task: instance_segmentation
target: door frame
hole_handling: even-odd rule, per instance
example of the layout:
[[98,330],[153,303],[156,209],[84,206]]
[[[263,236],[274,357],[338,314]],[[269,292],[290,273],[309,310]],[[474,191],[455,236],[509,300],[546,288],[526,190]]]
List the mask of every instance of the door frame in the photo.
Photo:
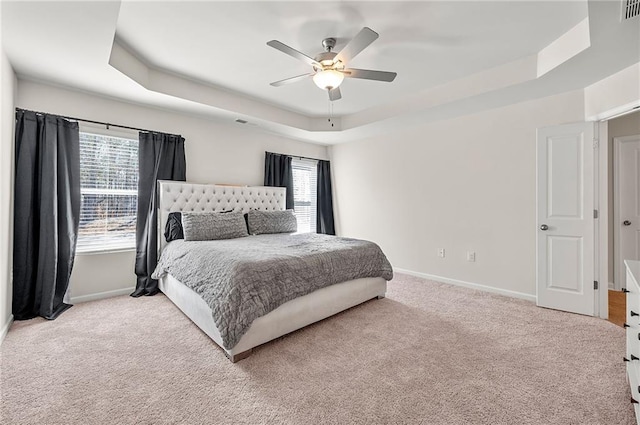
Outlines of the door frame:
[[623,279],[626,275],[625,270],[620,270],[620,251],[618,245],[620,238],[620,228],[619,224],[621,219],[620,214],[620,197],[619,193],[620,185],[619,165],[620,157],[620,150],[625,142],[640,141],[640,135],[615,137],[613,140],[613,197],[614,241],[614,287],[611,289],[620,290],[624,287]]
[[598,215],[594,222],[594,275],[599,283],[596,293],[595,308],[594,316],[604,319],[608,319],[608,300],[609,280],[608,276],[609,260],[608,237],[609,239],[608,224],[609,219],[608,184],[608,118],[594,122],[594,168],[595,172],[594,197],[594,208],[598,211]]
[[[596,303],[597,316],[604,319],[608,319],[608,301],[609,281],[608,272],[609,268],[608,229],[609,204],[608,197],[609,193],[608,180],[608,163],[609,157],[608,150],[608,121],[621,116],[636,112],[640,107],[640,99],[630,104],[608,110],[595,116],[589,117],[587,121],[595,122],[594,134],[598,137],[594,142],[599,146],[602,140],[603,148],[594,153],[594,160],[598,161],[596,165],[595,205],[599,213],[598,219],[594,220],[596,228],[595,238],[595,273],[600,283],[597,293],[598,299]],[[603,244],[599,241],[607,241]]]

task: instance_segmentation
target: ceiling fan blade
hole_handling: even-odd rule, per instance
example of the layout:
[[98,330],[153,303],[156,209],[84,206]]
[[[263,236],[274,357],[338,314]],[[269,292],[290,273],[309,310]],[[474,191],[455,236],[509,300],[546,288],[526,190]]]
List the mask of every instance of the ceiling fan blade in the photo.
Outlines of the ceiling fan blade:
[[309,65],[321,67],[319,63],[312,58],[286,45],[279,41],[275,40],[270,40],[272,41],[267,42],[267,45],[276,49],[284,53],[302,61],[309,64]]
[[271,86],[277,87],[288,84],[300,81],[304,79],[313,75],[314,74],[310,73],[308,74],[304,74],[293,77],[288,78],[274,82],[270,83]]
[[389,82],[393,81],[397,75],[397,73],[393,72],[359,69],[350,68],[342,71],[345,77],[365,79],[378,81]]
[[328,91],[330,101],[335,101],[341,99],[341,92],[339,87],[337,87]]
[[348,63],[352,59],[379,37],[379,35],[368,27],[364,27],[337,55],[334,59],[334,62],[340,61],[344,63]]

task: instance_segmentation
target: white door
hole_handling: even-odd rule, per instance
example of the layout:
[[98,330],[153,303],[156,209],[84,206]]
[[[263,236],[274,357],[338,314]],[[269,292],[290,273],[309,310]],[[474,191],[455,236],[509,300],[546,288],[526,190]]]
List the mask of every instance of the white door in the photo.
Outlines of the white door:
[[640,135],[614,139],[615,158],[614,183],[615,188],[614,199],[615,205],[614,234],[615,246],[614,250],[615,260],[615,282],[616,288],[620,289],[624,286],[625,274],[624,260],[640,260]]
[[537,306],[590,315],[594,315],[594,173],[593,160],[594,156],[593,123],[578,123],[538,129],[537,140]]

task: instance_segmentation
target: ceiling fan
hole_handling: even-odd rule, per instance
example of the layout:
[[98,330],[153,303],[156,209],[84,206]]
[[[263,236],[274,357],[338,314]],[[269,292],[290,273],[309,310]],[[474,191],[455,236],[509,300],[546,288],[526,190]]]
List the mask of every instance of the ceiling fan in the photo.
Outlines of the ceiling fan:
[[336,38],[325,38],[322,42],[325,51],[312,58],[276,40],[268,41],[267,45],[304,62],[313,67],[313,72],[285,79],[270,84],[276,87],[300,81],[310,77],[319,88],[328,91],[329,99],[333,101],[341,99],[340,85],[345,77],[364,79],[387,82],[392,82],[397,74],[393,72],[349,68],[345,67],[352,59],[380,36],[368,27],[364,27],[338,54],[332,51],[336,43]]

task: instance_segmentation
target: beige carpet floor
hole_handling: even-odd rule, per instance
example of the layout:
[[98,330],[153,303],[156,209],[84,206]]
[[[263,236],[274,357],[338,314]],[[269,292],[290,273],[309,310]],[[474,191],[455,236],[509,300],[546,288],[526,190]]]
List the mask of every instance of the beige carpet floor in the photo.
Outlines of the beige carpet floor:
[[624,331],[607,321],[538,308],[533,303],[399,275],[390,283],[387,299],[371,301],[254,350],[254,355],[236,364],[230,363],[219,349],[162,295],[135,299],[126,296],[76,305],[53,322],[38,319],[14,323],[1,348],[1,424],[151,424],[174,423],[205,424],[379,424],[634,424],[633,414],[623,361]]

